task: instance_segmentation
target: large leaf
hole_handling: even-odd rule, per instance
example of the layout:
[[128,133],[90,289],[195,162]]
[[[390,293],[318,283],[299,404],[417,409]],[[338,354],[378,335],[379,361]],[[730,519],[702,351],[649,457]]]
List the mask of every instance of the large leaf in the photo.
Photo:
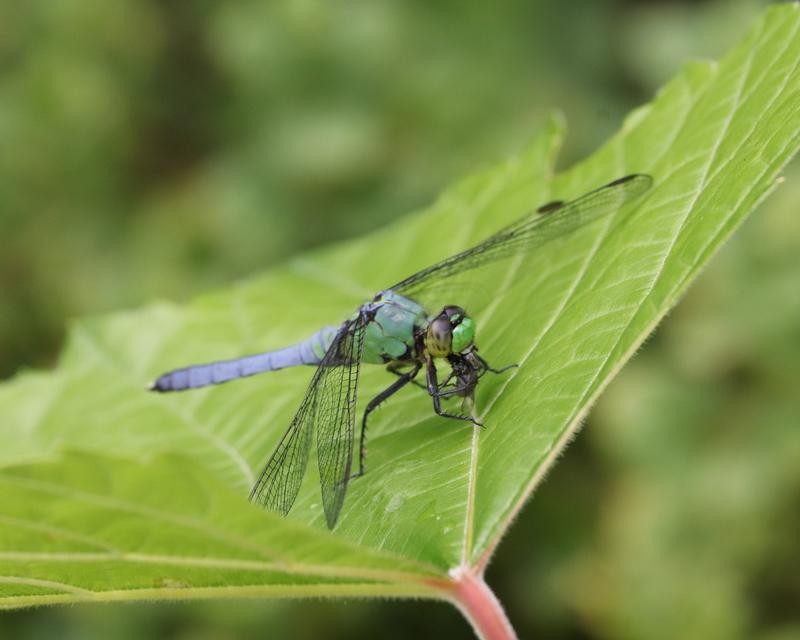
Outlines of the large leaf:
[[[420,595],[450,597],[453,576],[481,571],[502,534],[576,429],[599,393],[679,297],[713,253],[775,184],[777,174],[800,145],[800,16],[796,5],[773,8],[722,64],[689,64],[649,105],[631,114],[618,135],[587,161],[557,176],[551,174],[563,128],[553,119],[521,158],[470,178],[448,190],[433,207],[372,235],[295,261],[285,267],[183,306],[164,304],[75,324],[57,371],[22,375],[0,389],[0,606],[12,607],[58,601],[258,595]],[[313,464],[291,516],[285,520],[247,503],[249,487],[297,408],[312,370],[287,370],[193,393],[159,396],[144,392],[145,384],[164,368],[274,348],[302,339],[324,324],[336,324],[372,293],[418,268],[459,250],[549,199],[573,197],[631,171],[652,173],[656,186],[632,208],[542,248],[521,270],[517,264],[497,286],[493,304],[480,316],[478,340],[483,354],[495,363],[520,362],[519,370],[481,383],[476,403],[486,428],[468,427],[432,416],[429,399],[417,389],[403,390],[372,421],[367,476],[352,483],[336,531],[326,531]],[[364,367],[360,403],[391,381],[380,368]]]

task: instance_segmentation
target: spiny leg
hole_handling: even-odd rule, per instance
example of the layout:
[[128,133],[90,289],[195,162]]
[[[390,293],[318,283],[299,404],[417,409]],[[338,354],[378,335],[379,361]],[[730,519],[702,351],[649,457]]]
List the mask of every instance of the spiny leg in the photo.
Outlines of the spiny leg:
[[[448,389],[447,387],[449,383],[456,375],[451,372],[448,378],[443,383],[437,383],[437,395],[441,398],[449,399],[455,395],[467,389],[467,385],[454,385]],[[407,363],[392,363],[387,366],[386,370],[400,378],[406,374],[399,369]],[[414,379],[409,382],[428,392],[427,386]],[[421,367],[421,364],[416,364],[415,367]]]
[[474,389],[474,385],[463,383],[462,384],[456,385],[448,389],[442,390],[441,389],[435,394],[435,397],[442,398],[446,399],[464,392],[469,390],[472,386]]
[[437,372],[432,359],[428,359],[426,367],[427,379],[427,389],[432,398],[434,409],[437,415],[453,419],[462,420],[471,422],[477,426],[484,426],[472,416],[452,414],[443,411],[441,407],[441,393],[439,389],[437,378]]
[[414,368],[404,374],[390,368],[387,369],[400,376],[392,384],[380,393],[369,402],[364,412],[362,419],[359,454],[359,471],[349,478],[354,479],[360,477],[365,474],[366,440],[367,422],[369,414],[383,402],[413,380],[421,368],[421,364],[415,364]]
[[485,372],[487,371],[492,373],[499,374],[511,369],[519,367],[519,364],[513,364],[507,365],[498,369],[491,367],[487,361],[476,352],[473,352],[475,356],[481,364]]
[[[408,363],[402,363],[394,362],[387,365],[386,370],[391,373],[401,378],[409,372],[403,372],[399,370]],[[427,387],[416,379],[412,379],[410,382],[420,388],[427,391]],[[414,377],[421,367],[420,363],[413,363],[411,371],[415,369]]]

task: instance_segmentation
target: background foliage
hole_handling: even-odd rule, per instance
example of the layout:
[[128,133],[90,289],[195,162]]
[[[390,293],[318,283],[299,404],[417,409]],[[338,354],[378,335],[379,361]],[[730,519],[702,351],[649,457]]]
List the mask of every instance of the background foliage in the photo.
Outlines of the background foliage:
[[[141,303],[155,296],[179,298],[256,270],[308,246],[360,233],[430,199],[445,183],[483,163],[500,159],[522,147],[550,107],[558,104],[570,118],[570,138],[561,162],[573,161],[609,135],[623,113],[644,100],[688,56],[717,55],[738,38],[759,8],[756,3],[506,3],[500,8],[483,3],[327,3],[247,4],[90,1],[11,3],[0,6],[0,50],[7,63],[0,78],[0,132],[9,149],[0,164],[0,373],[53,361],[68,316]],[[800,636],[796,612],[800,559],[795,547],[800,499],[800,455],[796,425],[800,354],[798,280],[797,168],[784,188],[749,221],[600,403],[590,423],[523,514],[490,569],[489,578],[523,637],[640,637],[779,638]],[[456,612],[433,603],[261,603],[250,605],[75,608],[3,614],[0,630],[21,638],[55,633],[86,637],[256,637],[267,627],[289,637],[351,637],[381,627],[404,638],[415,624],[427,634],[468,631]]]

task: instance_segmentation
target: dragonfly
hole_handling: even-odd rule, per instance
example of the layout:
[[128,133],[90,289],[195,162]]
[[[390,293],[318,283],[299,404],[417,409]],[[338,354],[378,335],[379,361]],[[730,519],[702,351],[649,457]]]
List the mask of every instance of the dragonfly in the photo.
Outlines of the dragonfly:
[[[548,242],[617,211],[646,192],[652,186],[652,178],[645,174],[629,174],[570,201],[557,200],[547,203],[471,247],[415,273],[376,294],[338,326],[326,326],[298,344],[260,354],[180,368],[162,374],[149,387],[156,392],[172,392],[214,385],[256,374],[302,365],[316,365],[310,384],[291,423],[262,470],[251,491],[250,500],[284,516],[290,512],[300,489],[316,432],[316,447],[322,500],[327,526],[333,530],[341,511],[349,482],[365,474],[368,417],[376,408],[411,382],[424,389],[432,400],[433,410],[439,417],[482,425],[473,412],[474,391],[485,373],[499,374],[515,365],[495,368],[477,351],[475,311],[452,303],[434,308],[424,303],[430,291],[457,291],[457,279],[466,275],[471,283],[480,282],[481,272],[494,264],[504,268],[510,258],[526,254]],[[396,379],[367,403],[360,421],[358,470],[354,472],[357,391],[361,364],[382,364]],[[461,412],[451,410],[445,401],[456,398],[462,399]],[[440,381],[439,366],[450,373]]]

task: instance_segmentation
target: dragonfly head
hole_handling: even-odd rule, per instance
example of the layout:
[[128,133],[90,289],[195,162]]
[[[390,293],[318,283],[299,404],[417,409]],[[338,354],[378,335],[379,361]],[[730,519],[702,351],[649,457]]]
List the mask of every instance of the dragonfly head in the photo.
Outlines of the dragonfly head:
[[475,333],[475,325],[473,319],[467,315],[463,309],[457,306],[451,305],[446,307],[429,322],[425,339],[425,346],[428,352],[434,357],[445,357],[453,353],[463,353],[472,347]]

